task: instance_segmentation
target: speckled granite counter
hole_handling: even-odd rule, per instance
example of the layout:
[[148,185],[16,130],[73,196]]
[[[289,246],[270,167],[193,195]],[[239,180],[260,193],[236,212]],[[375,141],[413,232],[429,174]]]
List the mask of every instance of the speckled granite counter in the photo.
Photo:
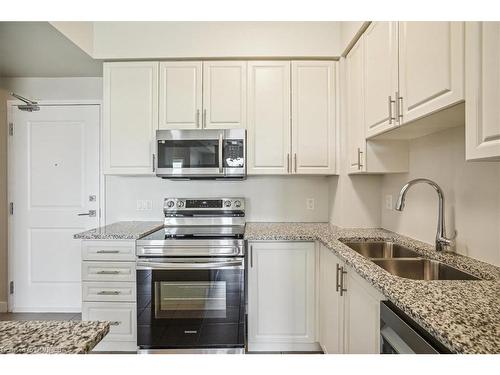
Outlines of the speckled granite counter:
[[2,321],[0,324],[0,353],[29,354],[80,354],[87,353],[93,349],[105,336],[109,331],[109,322],[81,321]]
[[[245,234],[246,240],[318,240],[343,260],[359,274],[442,343],[455,353],[500,353],[500,268],[471,258],[449,253],[437,253],[431,245],[382,229],[340,229],[325,223],[247,223]],[[441,261],[477,276],[484,280],[478,281],[423,281],[401,278],[390,274],[339,241],[339,239],[360,240],[366,239],[389,240],[405,245],[426,257]]]
[[133,240],[138,239],[161,228],[163,226],[163,222],[153,221],[122,221],[96,228],[80,233],[74,235],[74,239],[97,240],[101,239],[106,240]]

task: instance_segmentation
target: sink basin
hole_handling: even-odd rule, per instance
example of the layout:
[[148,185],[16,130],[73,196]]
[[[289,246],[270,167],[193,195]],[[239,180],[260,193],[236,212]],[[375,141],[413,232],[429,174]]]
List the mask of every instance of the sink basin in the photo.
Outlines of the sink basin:
[[364,241],[362,242],[342,242],[346,245],[355,251],[364,256],[368,258],[416,258],[420,256],[418,253],[401,245],[386,241]]
[[405,278],[419,280],[480,280],[477,277],[449,266],[438,261],[427,259],[417,258],[419,259],[372,259],[373,262],[393,275]]

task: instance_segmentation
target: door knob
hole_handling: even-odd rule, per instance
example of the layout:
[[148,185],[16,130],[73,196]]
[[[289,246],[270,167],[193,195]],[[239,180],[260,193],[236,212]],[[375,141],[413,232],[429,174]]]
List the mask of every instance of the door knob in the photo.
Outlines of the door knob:
[[82,213],[76,214],[79,216],[84,216],[95,217],[96,215],[96,210],[89,210],[88,213]]

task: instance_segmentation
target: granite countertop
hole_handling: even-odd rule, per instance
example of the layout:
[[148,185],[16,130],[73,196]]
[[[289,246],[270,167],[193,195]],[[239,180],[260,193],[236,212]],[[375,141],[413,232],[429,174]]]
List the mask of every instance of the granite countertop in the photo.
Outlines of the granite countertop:
[[[245,240],[301,240],[308,241],[317,240],[333,252],[396,305],[454,353],[500,353],[500,268],[471,258],[453,253],[437,253],[431,245],[382,229],[341,229],[326,223],[246,223]],[[340,239],[353,240],[373,239],[378,240],[388,240],[402,244],[416,251],[424,257],[435,259],[468,272],[482,279],[478,281],[427,281],[406,279],[392,275],[339,241]]]
[[135,240],[145,236],[163,227],[163,222],[155,221],[121,221],[105,226],[96,228],[73,235],[75,239],[93,240]]
[[90,352],[105,336],[109,331],[109,322],[84,321],[3,321],[0,324],[0,353],[5,354],[9,353],[14,354],[82,354]]

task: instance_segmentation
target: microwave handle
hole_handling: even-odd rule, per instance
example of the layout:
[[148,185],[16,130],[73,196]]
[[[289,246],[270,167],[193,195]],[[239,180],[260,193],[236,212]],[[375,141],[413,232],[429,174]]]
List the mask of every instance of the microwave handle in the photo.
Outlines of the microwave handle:
[[223,173],[223,133],[220,133],[219,136],[218,156],[219,162],[219,173]]

